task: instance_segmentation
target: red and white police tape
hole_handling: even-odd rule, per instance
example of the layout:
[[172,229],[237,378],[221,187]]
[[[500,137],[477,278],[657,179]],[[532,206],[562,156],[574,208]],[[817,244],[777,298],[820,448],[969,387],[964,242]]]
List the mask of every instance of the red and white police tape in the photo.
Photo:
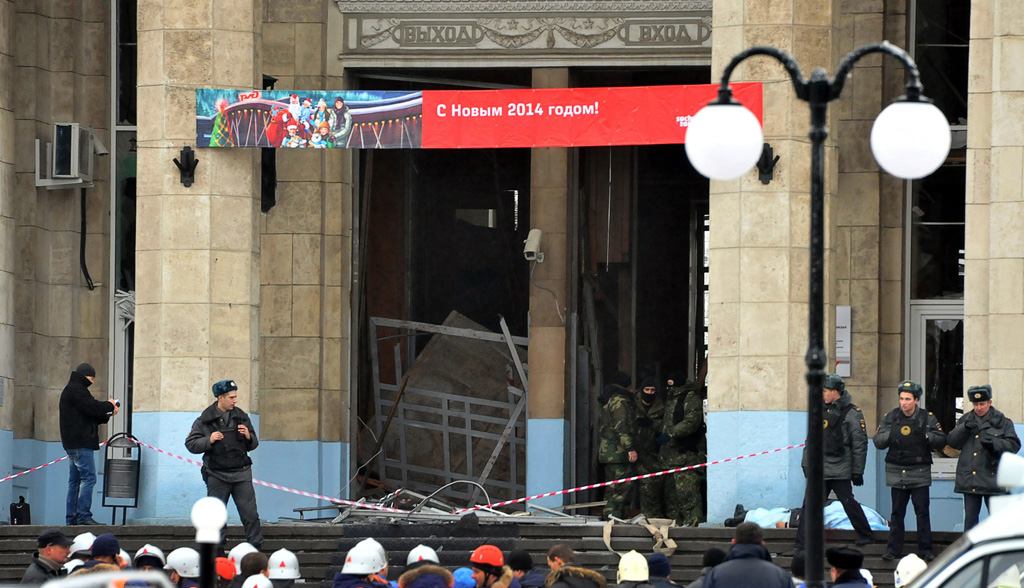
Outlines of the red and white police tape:
[[[395,513],[405,514],[407,511],[346,500],[317,494],[271,483],[253,478],[253,482],[267,487],[295,494],[327,501],[334,503],[356,507]],[[193,465],[202,466],[202,463],[158,448],[148,444],[136,438],[133,439],[142,446],[162,454],[184,461]]]
[[69,459],[67,455],[64,456],[49,462],[15,474],[6,477],[2,479],[0,479],[0,483],[2,483],[16,478],[36,471],[57,463],[63,460]]
[[780,452],[804,446],[806,444],[800,444],[719,460],[652,473],[629,477],[616,480],[582,486],[574,488],[555,491],[522,498],[456,510],[454,514],[476,511],[481,509],[494,508],[554,496],[572,493],[580,491],[594,489],[617,484],[656,477],[733,461]]
[[[4,478],[0,479],[0,483],[2,483],[39,470],[70,458],[66,455],[49,462],[15,474],[10,475]],[[106,441],[100,444],[101,448],[106,445]]]
[[[718,460],[646,474],[556,491],[505,501],[456,510],[453,514],[459,514],[484,509],[488,509],[587,490],[677,473],[686,471],[799,448],[806,444],[802,443],[794,445]],[[253,482],[270,488],[304,496],[355,507],[408,515],[408,511],[340,499],[308,492],[254,479]],[[202,466],[202,463],[158,448],[133,437],[141,446],[196,466]],[[66,455],[52,461],[0,479],[0,483],[28,474],[68,459]]]

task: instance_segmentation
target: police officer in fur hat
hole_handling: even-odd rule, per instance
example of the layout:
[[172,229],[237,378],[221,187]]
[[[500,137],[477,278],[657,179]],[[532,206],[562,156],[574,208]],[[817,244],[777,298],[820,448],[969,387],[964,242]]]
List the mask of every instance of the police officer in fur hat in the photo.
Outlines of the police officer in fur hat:
[[[825,494],[834,491],[858,536],[856,545],[866,545],[872,541],[871,529],[863,510],[853,494],[853,486],[863,486],[867,451],[867,439],[864,416],[858,407],[854,404],[842,378],[836,374],[828,374],[823,382],[824,424],[824,470]],[[799,525],[791,554],[804,551],[805,525]],[[807,472],[807,452],[805,447],[802,465]]]
[[826,559],[831,567],[830,572],[833,583],[833,588],[870,588],[870,584],[861,572],[864,556],[860,550],[846,547],[831,547],[826,552]]
[[906,380],[897,387],[899,407],[889,412],[884,418],[872,440],[877,449],[888,449],[885,461],[886,483],[891,489],[892,508],[891,523],[888,545],[883,559],[890,562],[901,555],[904,538],[904,522],[908,502],[912,500],[917,520],[917,536],[920,556],[929,562],[935,558],[932,548],[930,520],[930,496],[932,451],[942,449],[946,442],[946,435],[933,414],[918,406],[922,390],[921,386],[914,381]]
[[974,409],[962,416],[948,436],[947,441],[950,447],[961,450],[957,466],[954,491],[963,494],[965,515],[964,532],[978,524],[982,500],[988,508],[990,496],[1006,493],[996,484],[996,469],[1000,456],[1004,452],[1016,453],[1022,447],[1011,420],[992,406],[992,388],[988,384],[970,387],[967,395]]
[[229,496],[233,499],[244,527],[247,541],[259,550],[263,540],[251,470],[252,461],[247,454],[259,445],[256,431],[247,413],[236,406],[238,399],[238,387],[234,380],[221,380],[213,385],[212,390],[216,400],[195,420],[185,443],[187,449],[194,454],[204,453],[202,473],[208,492],[208,496],[215,496],[227,503]]

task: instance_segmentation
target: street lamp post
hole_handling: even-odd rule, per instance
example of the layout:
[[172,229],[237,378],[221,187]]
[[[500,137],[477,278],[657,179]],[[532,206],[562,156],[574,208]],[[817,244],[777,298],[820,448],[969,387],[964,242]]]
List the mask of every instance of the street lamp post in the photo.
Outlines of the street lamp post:
[[193,506],[191,513],[191,519],[196,531],[196,541],[200,547],[200,588],[215,588],[216,584],[215,557],[215,551],[222,541],[221,532],[227,520],[227,513],[225,504],[217,497],[205,497],[198,500]]
[[789,74],[798,99],[809,102],[811,124],[810,209],[809,341],[805,361],[806,365],[808,430],[806,442],[807,462],[807,481],[802,525],[806,525],[806,577],[808,588],[823,586],[824,533],[823,528],[824,478],[823,463],[823,403],[822,392],[827,356],[824,344],[824,144],[827,137],[827,104],[839,97],[854,64],[867,54],[882,53],[895,57],[905,65],[908,78],[905,93],[879,115],[871,131],[871,147],[877,161],[884,170],[902,179],[916,179],[932,173],[943,163],[949,151],[951,136],[946,117],[923,94],[917,65],[905,51],[886,42],[858,47],[844,57],[831,81],[823,68],[816,68],[806,81],[791,54],[772,47],[752,47],[735,56],[724,70],[717,98],[694,116],[687,130],[685,148],[690,161],[699,172],[714,180],[733,180],[752,169],[760,154],[764,136],[754,114],[733,99],[728,80],[736,67],[749,56],[762,55],[777,59]]

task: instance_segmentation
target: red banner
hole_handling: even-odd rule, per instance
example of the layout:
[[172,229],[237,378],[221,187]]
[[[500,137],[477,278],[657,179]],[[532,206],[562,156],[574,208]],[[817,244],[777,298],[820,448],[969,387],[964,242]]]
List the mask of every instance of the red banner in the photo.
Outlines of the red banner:
[[[559,147],[585,146],[665,144],[683,143],[689,121],[698,110],[717,96],[718,84],[666,86],[466,91],[423,91],[423,148]],[[760,83],[731,84],[735,98],[762,120],[762,92]]]

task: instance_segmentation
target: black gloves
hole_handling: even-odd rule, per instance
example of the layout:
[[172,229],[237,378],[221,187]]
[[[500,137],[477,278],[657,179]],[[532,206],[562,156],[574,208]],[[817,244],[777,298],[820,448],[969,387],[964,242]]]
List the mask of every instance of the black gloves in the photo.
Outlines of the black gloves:
[[994,438],[991,433],[985,432],[979,436],[979,440],[982,446],[990,451],[995,451],[994,442]]
[[864,483],[864,479],[862,474],[854,474],[852,477],[852,482],[854,486],[862,486]]
[[656,447],[659,449],[665,444],[669,442],[671,438],[669,434],[662,432],[656,439]]
[[964,423],[965,428],[970,432],[975,432],[979,429],[979,424],[976,420],[972,418],[968,418]]
[[637,424],[642,427],[648,427],[653,424],[653,420],[649,417],[645,416],[637,417]]

